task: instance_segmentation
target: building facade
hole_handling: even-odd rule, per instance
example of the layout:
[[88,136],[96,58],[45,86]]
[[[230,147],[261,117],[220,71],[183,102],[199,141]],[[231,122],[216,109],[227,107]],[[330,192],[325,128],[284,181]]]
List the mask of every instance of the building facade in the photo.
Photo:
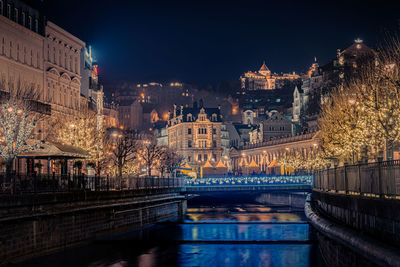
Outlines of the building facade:
[[[294,154],[299,153],[306,156],[310,153],[313,153],[317,151],[319,147],[319,141],[317,133],[315,132],[302,135],[278,139],[257,144],[244,146],[239,148],[231,148],[230,156],[232,160],[233,172],[240,175],[246,175],[254,173],[281,174],[281,167],[278,163],[279,159],[286,154]],[[249,167],[252,161],[254,166]]]
[[202,167],[206,161],[217,163],[221,160],[223,150],[221,142],[221,128],[222,120],[219,108],[206,108],[201,104],[197,107],[196,101],[191,108],[182,106],[178,108],[175,104],[173,111],[170,115],[167,126],[168,134],[168,146],[176,151],[186,159],[184,160],[193,167]]
[[45,27],[46,36],[44,44],[45,51],[44,60],[46,90],[44,91],[47,101],[52,107],[52,115],[56,116],[75,115],[81,108],[81,89],[80,56],[81,50],[85,47],[85,43],[79,39],[48,20]]
[[264,62],[258,72],[249,71],[245,73],[240,77],[241,83],[241,88],[244,90],[251,90],[249,91],[258,90],[273,90],[277,88],[280,83],[278,81],[285,80],[296,80],[300,78],[300,76],[294,73],[291,74],[289,73],[276,74],[271,72]]

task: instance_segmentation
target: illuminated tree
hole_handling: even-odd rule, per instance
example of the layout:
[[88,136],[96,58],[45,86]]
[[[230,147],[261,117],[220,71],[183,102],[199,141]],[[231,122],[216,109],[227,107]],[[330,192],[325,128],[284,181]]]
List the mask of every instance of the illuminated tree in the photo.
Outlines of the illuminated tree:
[[184,160],[184,158],[173,150],[165,147],[163,152],[160,157],[159,163],[157,167],[161,174],[161,178],[166,170],[168,172],[171,177],[175,172],[182,164]]
[[321,144],[324,157],[331,158],[337,158],[347,161],[356,154],[365,159],[369,156],[376,158],[380,156],[386,144],[392,144],[400,140],[400,46],[398,39],[393,39],[383,48],[377,52],[374,59],[361,65],[355,77],[341,88],[332,93],[331,98],[323,106],[319,123]]
[[111,156],[110,160],[117,169],[117,174],[120,178],[124,173],[127,173],[127,167],[131,165],[137,159],[138,155],[138,151],[140,147],[138,140],[134,139],[133,135],[127,132],[115,132],[111,134],[111,148],[110,152]]
[[153,167],[157,166],[157,164],[160,164],[160,160],[161,160],[166,150],[165,148],[157,145],[156,140],[152,139],[150,140],[146,140],[142,142],[141,148],[139,152],[146,165],[147,169],[148,176],[151,176],[151,171]]
[[34,104],[38,99],[37,95],[32,87],[23,86],[19,83],[15,84],[11,83],[8,84],[8,92],[5,91],[4,80],[1,84],[0,93],[0,155],[6,162],[6,173],[10,173],[12,170],[12,164],[14,159],[20,154],[38,149],[42,141],[34,140],[40,132],[35,130],[38,123],[44,116],[34,110]]
[[107,162],[107,157],[110,146],[110,140],[104,128],[99,128],[97,122],[97,118],[95,113],[88,110],[84,110],[79,112],[76,116],[64,117],[57,117],[53,133],[53,140],[56,142],[73,146],[78,147],[89,153],[90,157],[88,160],[95,165],[96,172],[99,176],[102,169]]

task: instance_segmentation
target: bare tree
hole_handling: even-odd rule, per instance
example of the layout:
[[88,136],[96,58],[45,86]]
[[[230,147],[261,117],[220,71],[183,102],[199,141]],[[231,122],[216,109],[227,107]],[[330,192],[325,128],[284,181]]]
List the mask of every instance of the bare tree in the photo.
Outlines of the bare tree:
[[117,168],[118,172],[118,176],[121,177],[123,173],[123,169],[125,165],[129,162],[136,160],[137,156],[138,156],[137,151],[138,153],[139,144],[137,140],[133,136],[127,132],[115,132],[111,134],[112,140],[111,145],[111,160]]
[[140,154],[145,163],[147,168],[148,176],[151,176],[151,171],[154,166],[156,166],[158,160],[158,164],[162,158],[164,153],[165,153],[165,148],[157,145],[156,141],[153,139],[149,140],[146,140],[142,142],[141,151],[140,149]]
[[17,83],[9,82],[7,88],[4,78],[0,83],[0,155],[6,162],[6,173],[10,173],[12,170],[12,164],[15,158],[22,153],[35,150],[40,147],[41,141],[35,139],[40,133],[36,128],[38,123],[45,115],[37,108],[40,106],[38,101],[39,97],[33,85],[23,85],[19,80]]
[[180,155],[175,151],[171,149],[167,149],[165,158],[166,158],[165,163],[164,163],[170,175],[176,176],[176,170],[181,166],[184,161],[184,157]]

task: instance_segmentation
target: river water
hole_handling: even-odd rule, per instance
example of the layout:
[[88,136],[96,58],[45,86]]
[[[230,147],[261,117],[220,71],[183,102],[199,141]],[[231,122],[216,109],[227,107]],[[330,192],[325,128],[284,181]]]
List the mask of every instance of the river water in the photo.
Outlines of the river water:
[[20,266],[138,266],[142,267],[155,266],[204,266],[208,267],[225,266],[324,266],[312,230],[308,224],[302,209],[276,205],[269,205],[241,199],[233,199],[221,201],[217,199],[201,199],[194,198],[188,202],[188,211],[184,220],[179,223],[161,223],[144,229],[127,232],[94,242],[88,245],[71,249],[25,262]]

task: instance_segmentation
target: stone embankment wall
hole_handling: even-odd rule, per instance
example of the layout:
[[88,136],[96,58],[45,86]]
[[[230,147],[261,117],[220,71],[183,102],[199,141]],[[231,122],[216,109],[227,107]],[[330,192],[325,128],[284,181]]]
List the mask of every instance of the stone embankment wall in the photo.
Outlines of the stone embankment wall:
[[16,196],[14,200],[8,200],[8,208],[2,207],[3,213],[0,219],[0,265],[24,260],[28,258],[56,251],[106,235],[140,227],[162,221],[179,219],[186,211],[186,198],[178,193],[169,193],[147,196],[136,197],[128,192],[87,192],[87,196],[73,193],[63,193],[58,196],[54,195],[48,196],[43,195],[35,197],[36,205],[25,205],[30,201],[23,201]]
[[263,193],[259,195],[256,199],[257,202],[263,203],[267,205],[280,205],[289,206],[295,208],[304,208],[306,198],[308,193],[306,192],[277,192],[273,193]]
[[345,195],[322,192],[314,190],[312,194],[312,198],[316,204],[316,208],[325,214],[355,229],[363,232],[383,242],[399,246],[400,242],[400,200],[390,199],[371,198]]
[[329,266],[400,266],[400,247],[396,240],[398,240],[400,232],[395,228],[397,223],[399,203],[397,200],[367,198],[356,196],[348,196],[318,191],[314,190],[311,198],[306,201],[305,209],[305,213],[310,222],[318,232],[321,250],[323,255]]

